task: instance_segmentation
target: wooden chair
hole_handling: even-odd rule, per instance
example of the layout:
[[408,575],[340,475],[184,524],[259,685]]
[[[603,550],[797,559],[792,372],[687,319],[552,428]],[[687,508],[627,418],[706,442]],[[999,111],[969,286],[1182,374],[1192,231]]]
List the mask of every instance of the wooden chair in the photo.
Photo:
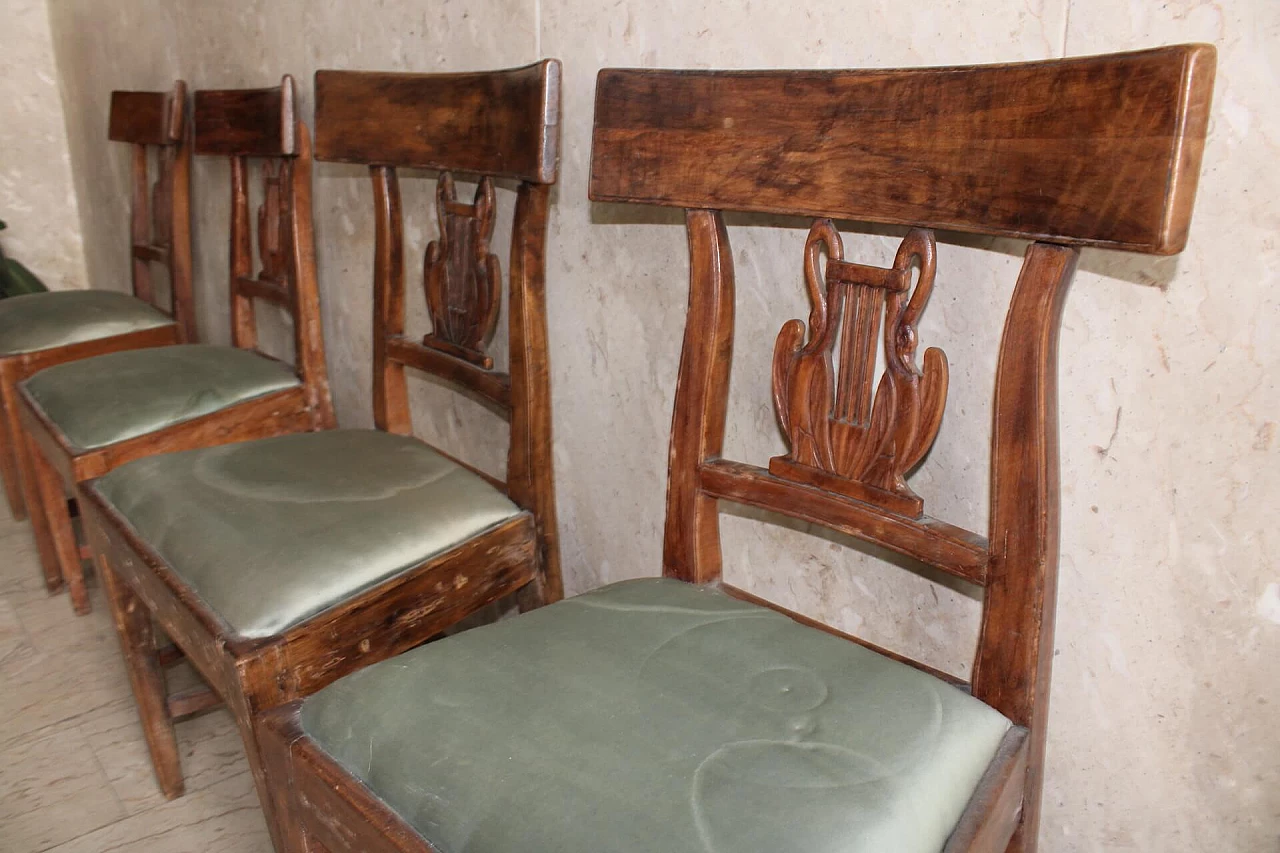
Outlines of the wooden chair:
[[[26,456],[21,451],[18,387],[22,381],[47,367],[96,355],[130,349],[169,345],[196,339],[191,287],[190,160],[186,84],[178,80],[170,92],[112,92],[108,138],[132,146],[131,278],[132,296],[113,290],[79,290],[32,294],[0,301],[0,473],[10,511],[16,520],[26,517],[22,482],[29,475],[25,470]],[[152,284],[151,264],[160,263],[167,272],[169,304]],[[51,593],[63,587],[60,573],[45,578]],[[154,185],[149,177],[148,158],[154,149],[157,165]]]
[[[24,483],[47,584],[65,579],[77,614],[90,611],[82,563],[66,500],[78,483],[99,476],[131,460],[161,453],[335,426],[326,373],[312,234],[310,141],[306,127],[295,118],[294,81],[287,75],[279,87],[256,90],[200,91],[195,96],[194,147],[197,154],[231,159],[230,291],[233,347],[187,344],[114,353],[52,367],[24,381],[20,395],[31,476]],[[295,367],[258,351],[252,300],[261,299],[281,305],[292,317],[295,340]],[[262,159],[263,200],[257,216],[259,269],[255,275],[249,207],[249,158]]]
[[[1215,61],[1212,46],[1179,46],[1128,54],[1000,66],[892,71],[602,71],[597,88],[590,198],[686,208],[691,294],[673,414],[662,578],[614,584],[541,610],[462,633],[345,677],[314,696],[266,714],[263,743],[287,850],[336,853],[705,851],[1028,851],[1035,848],[1050,677],[1057,551],[1056,340],[1066,290],[1082,244],[1168,255],[1185,243],[1204,137]],[[722,500],[762,508],[874,543],[985,588],[983,626],[970,685],[723,584],[717,503]],[[948,362],[935,348],[916,366],[917,321],[933,286],[936,264],[932,227],[1031,239],[1006,318],[994,398],[990,529],[985,537],[927,516],[905,478],[933,443],[945,401]],[[774,349],[773,398],[789,451],[762,468],[722,458],[734,321],[733,260],[722,209],[814,217],[802,260],[811,318],[784,324]],[[834,218],[911,225],[889,269],[844,258]],[[874,364],[882,339],[887,366],[873,394]]]
[[[374,415],[378,428],[298,435],[137,460],[82,488],[86,522],[113,609],[159,784],[169,798],[184,790],[172,720],[221,698],[235,714],[265,807],[269,804],[253,719],[261,711],[313,693],[336,678],[420,644],[490,602],[517,592],[525,609],[562,597],[555,523],[544,277],[548,200],[556,172],[560,65],[549,60],[520,69],[457,75],[321,71],[316,74],[317,152],[321,160],[368,164],[373,182],[376,223],[374,282]],[[511,421],[506,483],[464,465],[412,436],[405,367],[421,369],[489,401]],[[398,167],[438,170],[440,237],[426,249],[426,300],[435,325],[424,339],[405,336],[405,281]],[[489,176],[519,180],[511,242],[508,307],[510,372],[495,371],[484,348],[501,298],[499,260],[487,250],[497,198]],[[153,619],[213,688],[198,695],[167,696],[161,665],[175,654],[155,647]],[[474,205],[455,200],[453,171],[481,175]]]

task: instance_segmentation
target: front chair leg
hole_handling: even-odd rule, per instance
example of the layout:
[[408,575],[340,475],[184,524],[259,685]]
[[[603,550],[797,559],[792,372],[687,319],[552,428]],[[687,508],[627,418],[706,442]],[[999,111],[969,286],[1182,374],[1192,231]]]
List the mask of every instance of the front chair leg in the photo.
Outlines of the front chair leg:
[[18,413],[18,401],[15,384],[4,368],[0,368],[0,466],[6,498],[15,521],[23,521],[27,516],[21,473],[21,425]]
[[73,607],[77,614],[82,615],[89,613],[91,609],[79,548],[68,509],[67,498],[60,476],[34,441],[29,441],[28,450],[33,479],[36,483],[38,498],[53,547],[53,554],[58,571],[68,586]]
[[157,781],[165,797],[171,800],[184,794],[184,783],[174,725],[168,709],[166,680],[159,656],[150,612],[132,590],[114,574],[107,559],[99,556],[98,567],[117,630]]
[[247,694],[246,685],[243,681],[239,684],[240,694],[227,698],[227,705],[234,717],[240,732],[255,785],[276,853],[291,853],[289,844],[285,840],[286,833],[276,813],[277,802],[272,787],[275,780],[268,777],[268,771],[264,754],[263,744],[266,739],[252,709],[254,703]]
[[308,842],[298,811],[298,804],[294,790],[292,744],[285,736],[277,734],[264,722],[268,718],[279,718],[296,715],[300,702],[291,705],[278,707],[266,713],[259,722],[260,742],[268,787],[273,803],[276,828],[283,853],[320,853],[320,846]]
[[42,572],[47,590],[51,595],[58,592],[64,587],[64,578],[57,555],[52,534],[40,495],[40,489],[34,470],[35,464],[32,457],[39,454],[34,447],[24,446],[25,436],[20,432],[12,450],[19,455],[22,464],[21,483]]

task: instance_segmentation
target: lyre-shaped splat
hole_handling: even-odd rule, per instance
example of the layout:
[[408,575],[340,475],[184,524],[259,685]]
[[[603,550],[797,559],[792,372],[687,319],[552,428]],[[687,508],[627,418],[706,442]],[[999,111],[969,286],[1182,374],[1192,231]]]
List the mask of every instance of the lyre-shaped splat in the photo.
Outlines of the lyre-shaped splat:
[[[844,262],[841,237],[830,220],[816,220],[805,243],[805,279],[811,303],[807,343],[805,323],[792,319],[783,326],[776,343],[773,366],[774,403],[791,452],[770,462],[772,474],[826,488],[914,518],[922,513],[923,503],[904,480],[932,446],[941,422],[948,383],[948,364],[942,351],[934,347],[925,352],[923,373],[915,366],[916,324],[932,289],[936,268],[933,232],[915,229],[905,236],[890,269]],[[878,332],[884,319],[885,371],[872,397]],[[920,278],[908,300],[913,260],[920,259]],[[824,248],[828,257],[824,276],[819,273],[819,254]],[[833,367],[832,352],[840,338],[839,372]]]
[[267,160],[262,163],[263,199],[258,211],[258,248],[261,264],[259,278],[280,283],[288,283],[290,277],[289,273],[290,225],[285,209],[285,187],[290,178],[288,162],[275,162]]
[[167,146],[158,154],[157,177],[151,190],[151,241],[153,245],[166,248],[172,244],[173,188],[174,154]]
[[489,252],[489,241],[494,229],[495,196],[489,177],[482,178],[477,187],[474,202],[470,205],[457,202],[452,175],[441,173],[437,189],[437,209],[440,237],[428,245],[425,263],[426,300],[433,326],[433,332],[424,338],[424,344],[489,369],[493,360],[483,352],[483,343],[493,332],[499,306],[500,266],[497,256]]

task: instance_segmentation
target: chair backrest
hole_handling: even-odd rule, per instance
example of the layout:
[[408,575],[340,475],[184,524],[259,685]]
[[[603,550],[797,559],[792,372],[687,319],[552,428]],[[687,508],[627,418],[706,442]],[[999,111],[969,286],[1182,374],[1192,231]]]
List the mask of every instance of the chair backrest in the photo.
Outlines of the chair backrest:
[[[170,92],[112,91],[110,104],[108,139],[132,145],[130,257],[133,294],[173,316],[185,341],[197,340],[192,283],[190,204],[190,132],[188,120],[186,84],[179,79]],[[161,263],[167,270],[170,289],[168,306],[161,304],[151,277],[151,263]],[[149,174],[150,149],[156,149],[156,177],[153,184]]]
[[[523,68],[464,74],[431,74],[318,71],[315,78],[317,159],[368,165],[373,180],[376,228],[374,283],[374,416],[377,427],[398,434],[412,433],[406,366],[427,372],[486,400],[510,420],[510,441],[505,482],[493,480],[515,503],[533,512],[541,540],[544,596],[553,601],[561,596],[553,478],[545,292],[545,250],[550,189],[557,175],[561,64],[546,60]],[[438,171],[437,204],[439,236],[426,251],[424,288],[433,330],[421,339],[406,336],[404,239],[397,167]],[[519,181],[511,238],[508,302],[510,371],[496,371],[484,345],[494,328],[502,294],[499,258],[489,252],[496,201],[491,179],[499,176]],[[457,201],[452,175],[454,171],[480,177],[473,204]]]
[[[590,196],[599,201],[649,203],[686,208],[691,267],[689,307],[670,440],[663,574],[697,583],[717,582],[722,571],[717,500],[751,505],[824,526],[882,546],[984,587],[983,621],[971,686],[973,694],[1032,731],[1023,832],[1035,838],[1051,658],[1058,550],[1058,468],[1056,406],[1056,342],[1064,298],[1081,244],[1168,255],[1185,244],[1205,134],[1215,61],[1213,47],[1193,44],[1118,55],[985,67],[874,71],[739,72],[603,70],[597,86]],[[946,356],[930,348],[916,366],[917,321],[933,286],[935,257],[932,227],[1032,239],[1010,303],[1000,347],[994,402],[989,530],[984,536],[929,517],[905,478],[932,446],[941,421],[948,381]],[[733,259],[721,209],[814,216],[802,266],[811,306],[810,320],[784,323],[773,351],[773,403],[790,451],[763,468],[722,459],[734,318]],[[911,225],[890,269],[845,260],[833,218]],[[878,387],[872,388],[881,340],[886,364]]]
[[[255,298],[279,305],[289,314],[293,326],[296,369],[322,422],[332,422],[332,404],[328,383],[316,267],[312,215],[312,148],[309,130],[295,115],[295,85],[292,77],[286,74],[279,86],[261,89],[205,90],[195,92],[194,123],[194,150],[197,155],[229,157],[231,181],[230,259],[230,308],[233,345],[258,350]],[[250,217],[250,158],[261,162],[262,200],[257,212],[257,257],[255,265],[253,227]]]

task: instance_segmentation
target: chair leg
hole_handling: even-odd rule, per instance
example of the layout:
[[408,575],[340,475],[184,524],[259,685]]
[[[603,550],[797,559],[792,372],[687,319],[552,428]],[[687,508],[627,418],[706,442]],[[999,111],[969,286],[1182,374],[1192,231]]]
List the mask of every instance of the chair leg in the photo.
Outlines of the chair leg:
[[[260,719],[260,725],[262,754],[267,773],[267,781],[273,803],[275,822],[283,853],[319,853],[323,848],[308,839],[299,815],[299,806],[294,789],[292,745],[285,737],[274,732]],[[277,715],[286,709],[279,708],[270,714]]]
[[227,705],[234,716],[241,735],[257,792],[271,836],[273,847],[276,853],[296,853],[296,844],[292,849],[282,836],[287,835],[282,830],[281,819],[277,817],[277,806],[268,775],[262,746],[264,735],[253,715],[251,699],[244,692],[245,686],[240,684],[241,694],[227,699]]
[[184,782],[174,724],[168,710],[165,675],[160,661],[150,612],[132,590],[116,576],[106,558],[99,556],[98,566],[120,641],[153,767],[161,791],[167,799],[177,798],[184,793]]
[[36,444],[28,440],[28,454],[32,478],[38,490],[38,498],[53,547],[53,554],[59,571],[68,586],[73,607],[77,614],[84,615],[90,612],[91,606],[85,582],[85,573],[68,508],[67,499],[61,478]]
[[20,443],[22,434],[18,411],[17,389],[6,371],[0,370],[0,472],[8,505],[13,518],[19,522],[27,517],[20,466]]
[[13,448],[21,460],[21,481],[24,493],[25,503],[32,526],[32,534],[37,546],[38,555],[46,587],[50,594],[58,592],[64,587],[64,579],[58,559],[52,534],[40,495],[39,488],[30,465],[30,454],[24,445],[25,433],[18,433],[20,443]]

